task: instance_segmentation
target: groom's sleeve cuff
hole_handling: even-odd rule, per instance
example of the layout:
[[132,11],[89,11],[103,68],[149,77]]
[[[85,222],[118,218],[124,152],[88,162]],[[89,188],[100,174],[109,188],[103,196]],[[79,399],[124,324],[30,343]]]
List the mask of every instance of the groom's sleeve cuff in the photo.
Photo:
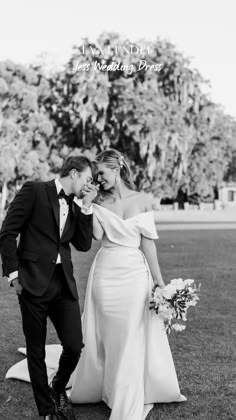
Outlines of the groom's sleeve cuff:
[[92,203],[89,207],[84,206],[83,204],[83,200],[76,197],[74,197],[74,201],[80,208],[82,213],[86,215],[90,215],[93,214],[93,207]]
[[12,281],[13,280],[18,277],[18,271],[13,271],[15,272],[10,273],[8,277],[8,282],[11,283]]
[[81,207],[81,212],[86,215],[90,215],[93,214],[93,208],[92,204],[88,207],[87,207],[83,205]]

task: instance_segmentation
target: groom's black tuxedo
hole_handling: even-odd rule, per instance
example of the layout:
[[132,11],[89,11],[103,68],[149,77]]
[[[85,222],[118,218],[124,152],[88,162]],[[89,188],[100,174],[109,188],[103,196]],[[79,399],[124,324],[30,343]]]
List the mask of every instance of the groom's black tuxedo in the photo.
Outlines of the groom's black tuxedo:
[[[56,188],[54,180],[46,183],[40,182],[27,182],[18,193],[10,207],[7,215],[3,223],[0,235],[0,249],[2,257],[3,267],[3,275],[7,276],[11,273],[17,270],[19,271],[19,279],[24,289],[36,296],[40,296],[44,294],[51,280],[54,271],[58,253],[60,253],[62,265],[68,285],[73,296],[78,298],[76,284],[73,275],[73,269],[71,259],[70,241],[78,251],[86,251],[90,249],[92,238],[92,216],[85,215],[81,212],[79,207],[73,203],[73,209],[69,213],[63,233],[61,238],[59,232],[59,202]],[[20,239],[18,249],[16,243],[16,238],[20,232]]]
[[[10,206],[0,232],[0,249],[3,265],[3,274],[8,276],[18,270],[18,277],[23,289],[19,299],[22,316],[23,328],[26,340],[27,356],[29,372],[36,402],[40,417],[54,412],[54,405],[50,395],[45,360],[46,325],[48,316],[53,323],[63,347],[63,351],[60,359],[58,372],[54,378],[58,393],[63,391],[78,361],[81,350],[83,346],[80,313],[76,283],[74,278],[71,257],[70,242],[74,245],[77,250],[86,251],[90,249],[92,240],[92,215],[83,214],[79,207],[74,203],[67,208],[68,214],[63,231],[60,235],[60,205],[55,181],[48,182],[27,182],[18,193]],[[17,247],[17,238],[20,233],[20,239]]]

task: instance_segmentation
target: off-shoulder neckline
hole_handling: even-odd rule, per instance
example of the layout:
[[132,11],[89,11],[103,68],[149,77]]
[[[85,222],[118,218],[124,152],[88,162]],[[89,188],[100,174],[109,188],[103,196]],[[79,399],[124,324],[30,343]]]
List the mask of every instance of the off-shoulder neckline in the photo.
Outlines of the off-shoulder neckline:
[[137,213],[136,215],[129,217],[125,219],[124,219],[114,212],[107,208],[103,206],[99,205],[95,203],[94,203],[97,207],[107,210],[108,212],[113,214],[115,216],[120,220],[124,222],[132,219],[142,215],[146,215],[150,213],[153,213],[152,209],[151,211]]

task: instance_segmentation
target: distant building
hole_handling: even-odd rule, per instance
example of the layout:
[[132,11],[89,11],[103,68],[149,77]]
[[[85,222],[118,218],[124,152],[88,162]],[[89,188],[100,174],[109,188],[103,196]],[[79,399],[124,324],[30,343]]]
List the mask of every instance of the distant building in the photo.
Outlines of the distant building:
[[224,183],[220,186],[219,191],[219,200],[222,204],[223,207],[236,207],[236,182],[231,182],[229,183]]

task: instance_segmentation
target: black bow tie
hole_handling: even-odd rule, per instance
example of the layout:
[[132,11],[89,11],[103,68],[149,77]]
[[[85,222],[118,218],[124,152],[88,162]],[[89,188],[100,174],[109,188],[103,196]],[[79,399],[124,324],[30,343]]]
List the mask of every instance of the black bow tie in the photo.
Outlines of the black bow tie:
[[71,206],[74,198],[74,194],[67,195],[63,189],[62,188],[58,195],[58,199],[60,199],[64,198],[69,206]]

